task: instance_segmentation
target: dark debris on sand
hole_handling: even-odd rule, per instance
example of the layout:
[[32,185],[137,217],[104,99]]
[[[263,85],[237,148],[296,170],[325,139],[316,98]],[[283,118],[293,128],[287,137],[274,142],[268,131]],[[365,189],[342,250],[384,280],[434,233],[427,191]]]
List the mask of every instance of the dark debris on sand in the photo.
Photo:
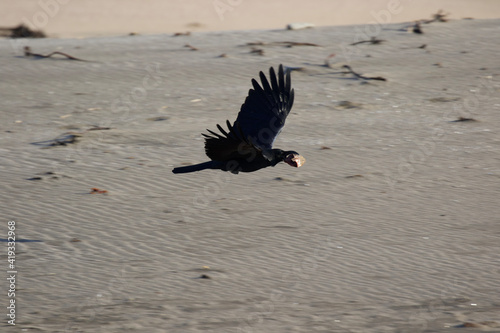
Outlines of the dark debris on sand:
[[387,79],[383,77],[368,77],[355,72],[349,65],[344,65],[343,68],[345,68],[349,71],[343,73],[346,74],[351,74],[356,78],[364,80],[374,80],[383,81],[387,81]]
[[27,57],[40,58],[38,59],[49,58],[56,55],[61,55],[65,57],[70,60],[81,61],[85,61],[87,60],[80,59],[59,51],[55,51],[47,55],[38,54],[32,52],[30,47],[25,45],[24,50],[24,56]]
[[24,24],[19,24],[21,25],[11,28],[0,28],[0,37],[21,38],[46,38],[46,34],[43,31],[39,30],[32,30]]
[[457,119],[449,122],[476,122],[477,120],[473,118],[461,117],[460,117]]

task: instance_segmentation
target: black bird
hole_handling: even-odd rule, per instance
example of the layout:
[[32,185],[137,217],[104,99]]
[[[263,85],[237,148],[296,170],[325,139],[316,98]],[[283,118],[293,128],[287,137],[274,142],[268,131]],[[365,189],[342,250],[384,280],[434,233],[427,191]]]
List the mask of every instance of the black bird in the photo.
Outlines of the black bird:
[[284,126],[286,118],[291,110],[294,99],[294,91],[291,87],[290,71],[284,74],[283,66],[280,64],[277,77],[273,68],[269,70],[270,83],[263,72],[259,73],[262,86],[254,79],[252,79],[253,89],[250,89],[247,97],[239,112],[236,120],[232,125],[227,121],[227,131],[217,124],[220,134],[207,129],[211,135],[202,134],[205,138],[205,152],[211,161],[189,166],[173,168],[173,173],[185,173],[209,169],[218,169],[236,174],[240,172],[252,172],[266,167],[273,166],[282,161],[294,167],[300,167],[305,163],[305,159],[295,151],[284,151],[280,149],[273,149],[272,145]]

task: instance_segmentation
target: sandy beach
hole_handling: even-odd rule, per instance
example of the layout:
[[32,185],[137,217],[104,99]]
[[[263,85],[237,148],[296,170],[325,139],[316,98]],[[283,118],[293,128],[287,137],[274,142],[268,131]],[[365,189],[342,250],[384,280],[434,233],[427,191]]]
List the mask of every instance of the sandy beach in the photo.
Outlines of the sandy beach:
[[[15,267],[9,267],[7,245],[1,254],[3,272],[15,271],[15,296],[6,298],[11,282],[0,282],[3,312],[15,300],[15,327],[4,314],[1,332],[411,332],[500,331],[500,204],[500,131],[500,44],[500,19],[463,19],[452,13],[451,21],[422,24],[423,35],[407,31],[407,23],[336,26],[322,26],[301,30],[285,30],[283,22],[269,30],[193,31],[190,35],[175,37],[172,33],[128,36],[120,30],[117,36],[78,38],[0,39],[1,208],[0,240],[8,241],[9,221],[15,221]],[[282,164],[253,173],[235,175],[213,170],[181,175],[172,175],[171,168],[206,161],[201,133],[235,118],[255,77],[280,64],[291,68],[296,103],[275,146],[300,152],[308,162],[298,170]],[[59,54],[51,58],[23,57],[24,46],[41,55],[62,52],[86,61],[69,60]],[[384,77],[386,81],[359,79],[345,72],[344,64],[365,77]],[[382,41],[350,45],[372,37]],[[412,19],[431,18],[432,10]],[[188,29],[175,25],[172,31]]]
[[492,19],[500,17],[500,2],[496,0],[356,0],[313,0],[309,1],[295,0],[254,0],[250,1],[238,0],[165,0],[105,0],[80,0],[76,1],[62,0],[30,0],[16,1],[0,0],[0,26],[13,26],[22,22],[32,29],[43,29],[50,37],[67,38],[75,38],[122,35],[130,33],[153,34],[193,31],[210,31],[264,29],[281,29],[291,22],[304,22],[322,26],[362,24],[385,24],[405,22],[428,18],[431,14],[441,10],[447,11],[451,19],[473,18],[478,19]]

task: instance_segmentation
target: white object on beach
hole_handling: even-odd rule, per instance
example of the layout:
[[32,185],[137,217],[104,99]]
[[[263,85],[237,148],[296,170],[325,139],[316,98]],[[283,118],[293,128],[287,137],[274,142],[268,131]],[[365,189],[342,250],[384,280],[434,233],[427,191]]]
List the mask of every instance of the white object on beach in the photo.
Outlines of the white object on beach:
[[288,30],[296,30],[309,28],[313,28],[314,26],[314,24],[312,23],[290,23],[292,24],[288,24],[287,27]]

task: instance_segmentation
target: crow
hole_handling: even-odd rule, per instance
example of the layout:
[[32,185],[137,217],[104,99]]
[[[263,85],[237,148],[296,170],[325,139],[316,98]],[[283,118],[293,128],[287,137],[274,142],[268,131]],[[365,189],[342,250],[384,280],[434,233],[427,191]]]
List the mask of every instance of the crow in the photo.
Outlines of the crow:
[[262,86],[253,78],[251,82],[253,87],[249,92],[234,123],[226,122],[228,130],[223,129],[218,123],[217,127],[221,134],[207,129],[210,134],[202,134],[205,138],[205,154],[212,160],[199,164],[174,168],[172,173],[186,173],[209,169],[217,169],[237,174],[241,172],[251,172],[283,162],[294,167],[301,167],[305,162],[305,158],[292,150],[285,151],[272,148],[273,143],[285,125],[285,121],[292,107],[294,99],[294,91],[291,87],[290,70],[285,74],[282,66],[280,64],[277,77],[273,66],[269,70],[270,84],[262,70],[259,74]]

